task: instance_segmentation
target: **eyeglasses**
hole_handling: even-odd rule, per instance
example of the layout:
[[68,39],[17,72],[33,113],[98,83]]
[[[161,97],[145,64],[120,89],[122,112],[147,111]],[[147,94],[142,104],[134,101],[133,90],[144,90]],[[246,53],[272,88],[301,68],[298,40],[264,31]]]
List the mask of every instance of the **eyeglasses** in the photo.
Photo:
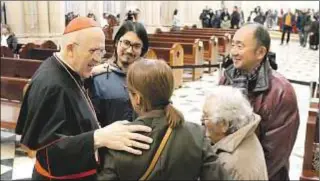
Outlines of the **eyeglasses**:
[[203,114],[200,121],[201,121],[201,125],[205,126],[203,125],[205,125],[205,121],[208,120],[212,120],[212,118],[204,114]]
[[126,40],[120,40],[119,43],[120,41],[120,45],[123,49],[127,49],[131,47],[132,47],[132,50],[136,52],[140,51],[142,48],[142,44],[138,43],[131,43],[130,41]]
[[[102,48],[93,48],[88,50],[91,55],[95,55],[101,57],[102,57],[106,54],[106,50]],[[74,44],[79,46],[79,44],[78,43],[74,43]]]

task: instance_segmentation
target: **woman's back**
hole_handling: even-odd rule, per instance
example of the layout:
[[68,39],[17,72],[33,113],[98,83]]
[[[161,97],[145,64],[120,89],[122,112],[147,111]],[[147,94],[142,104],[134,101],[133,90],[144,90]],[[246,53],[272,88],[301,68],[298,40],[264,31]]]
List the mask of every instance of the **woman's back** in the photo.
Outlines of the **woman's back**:
[[[204,180],[225,179],[229,179],[226,175],[224,170],[217,160],[217,156],[212,152],[210,141],[205,136],[204,129],[199,125],[191,123],[183,123],[181,126],[174,128],[170,137],[155,167],[148,178],[151,180],[169,180],[176,180],[180,179],[187,180],[195,180],[199,177]],[[98,178],[102,180],[114,180],[118,179],[123,180],[137,180],[143,175],[149,166],[163,138],[168,128],[168,124],[163,110],[150,111],[146,116],[137,119],[131,124],[140,124],[150,126],[153,130],[150,134],[154,141],[151,145],[149,150],[144,152],[141,156],[137,156],[123,152],[110,150],[107,154],[103,171],[100,173]]]

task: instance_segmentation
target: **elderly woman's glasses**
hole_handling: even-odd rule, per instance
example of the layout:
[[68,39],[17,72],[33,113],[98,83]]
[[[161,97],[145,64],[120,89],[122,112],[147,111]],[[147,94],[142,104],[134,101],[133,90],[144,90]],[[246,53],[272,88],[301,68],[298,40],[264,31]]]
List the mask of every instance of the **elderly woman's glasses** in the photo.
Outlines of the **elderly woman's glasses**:
[[119,43],[120,41],[120,45],[123,49],[127,49],[131,47],[133,48],[131,49],[135,52],[137,52],[141,50],[142,46],[142,44],[138,43],[131,43],[130,41],[126,40],[120,40]]

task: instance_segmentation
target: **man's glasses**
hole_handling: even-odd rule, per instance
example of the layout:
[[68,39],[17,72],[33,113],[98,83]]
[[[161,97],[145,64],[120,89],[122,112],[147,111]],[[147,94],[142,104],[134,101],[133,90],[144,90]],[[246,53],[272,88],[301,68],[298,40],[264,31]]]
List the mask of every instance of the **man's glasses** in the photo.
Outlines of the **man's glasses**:
[[131,49],[135,52],[137,52],[141,50],[142,48],[142,44],[138,43],[131,43],[130,41],[126,40],[120,40],[119,43],[120,41],[120,45],[123,49],[127,49],[131,47],[133,48]]

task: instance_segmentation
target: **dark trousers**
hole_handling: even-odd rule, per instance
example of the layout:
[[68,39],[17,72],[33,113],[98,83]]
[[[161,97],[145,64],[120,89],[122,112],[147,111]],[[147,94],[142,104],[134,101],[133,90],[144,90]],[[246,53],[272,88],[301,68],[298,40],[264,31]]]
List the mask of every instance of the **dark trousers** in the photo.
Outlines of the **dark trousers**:
[[300,45],[305,47],[307,43],[308,36],[308,32],[304,31],[300,31],[299,34]]
[[231,24],[231,29],[239,29],[239,23],[233,23],[235,24]]
[[291,26],[283,25],[284,26],[283,29],[281,41],[281,45],[283,43],[285,34],[287,31],[287,38],[286,42],[288,43],[290,40],[290,34],[292,30],[292,27]]

